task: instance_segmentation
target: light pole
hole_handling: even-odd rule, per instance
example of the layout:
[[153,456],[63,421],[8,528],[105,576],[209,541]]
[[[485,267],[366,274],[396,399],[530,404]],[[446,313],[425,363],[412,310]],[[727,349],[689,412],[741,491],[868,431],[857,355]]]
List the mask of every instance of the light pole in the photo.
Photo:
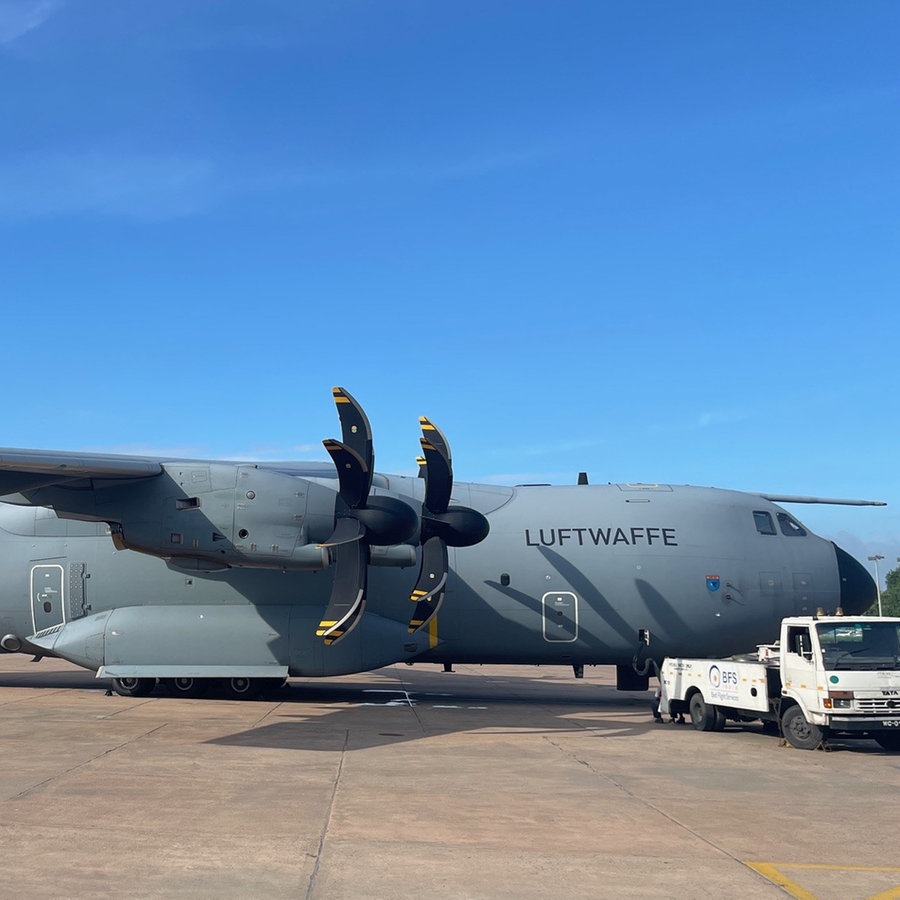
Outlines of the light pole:
[[878,564],[879,560],[883,560],[885,556],[878,554],[868,556],[868,560],[874,561],[875,565],[876,584],[877,594],[878,612],[879,618],[882,614],[882,603],[880,585],[880,581],[878,569]]

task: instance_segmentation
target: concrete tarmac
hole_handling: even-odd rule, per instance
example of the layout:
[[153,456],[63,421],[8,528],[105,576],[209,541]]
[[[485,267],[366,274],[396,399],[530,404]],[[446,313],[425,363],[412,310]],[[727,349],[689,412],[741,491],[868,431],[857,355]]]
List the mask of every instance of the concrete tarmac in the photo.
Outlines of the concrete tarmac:
[[830,752],[793,750],[752,724],[703,735],[687,725],[653,724],[648,694],[618,693],[610,669],[589,667],[580,681],[566,668],[456,666],[454,674],[432,666],[395,666],[356,677],[295,681],[269,698],[254,701],[110,696],[92,674],[54,660],[0,655],[0,854],[3,896],[22,898],[609,898],[793,897],[841,900],[900,897],[900,754],[889,754],[869,740],[834,742]]

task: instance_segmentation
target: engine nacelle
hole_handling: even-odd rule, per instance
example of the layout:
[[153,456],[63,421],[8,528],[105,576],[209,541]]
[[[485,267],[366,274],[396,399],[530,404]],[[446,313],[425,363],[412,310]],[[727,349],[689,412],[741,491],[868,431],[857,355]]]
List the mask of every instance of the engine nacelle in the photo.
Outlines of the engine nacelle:
[[293,569],[324,569],[330,564],[328,550],[317,545],[332,532],[337,492],[308,479],[256,467],[252,465],[206,464],[167,464],[163,475],[139,485],[131,485],[127,494],[111,488],[106,505],[115,546],[163,557],[177,565],[199,561],[197,568],[234,566]]

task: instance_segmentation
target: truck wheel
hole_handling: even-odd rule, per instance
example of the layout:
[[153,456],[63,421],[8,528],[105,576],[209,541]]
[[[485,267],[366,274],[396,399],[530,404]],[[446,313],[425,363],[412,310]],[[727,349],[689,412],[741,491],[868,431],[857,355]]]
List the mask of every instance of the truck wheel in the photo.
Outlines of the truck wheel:
[[895,752],[900,751],[900,731],[883,731],[875,734],[874,737],[881,747],[886,750]]
[[705,731],[723,731],[725,724],[725,717],[723,712],[717,707],[706,702],[701,693],[697,692],[691,696],[689,703],[689,711],[692,725],[698,730]]
[[722,708],[718,706],[713,706],[715,718],[712,730],[714,731],[721,732],[725,730],[726,722],[726,715]]
[[156,688],[156,678],[149,678],[124,677],[112,679],[112,688],[118,695],[129,697],[142,697],[147,696]]
[[782,732],[789,744],[798,749],[813,750],[820,746],[824,737],[824,732],[820,727],[809,723],[806,719],[800,707],[793,704],[784,711],[781,718]]

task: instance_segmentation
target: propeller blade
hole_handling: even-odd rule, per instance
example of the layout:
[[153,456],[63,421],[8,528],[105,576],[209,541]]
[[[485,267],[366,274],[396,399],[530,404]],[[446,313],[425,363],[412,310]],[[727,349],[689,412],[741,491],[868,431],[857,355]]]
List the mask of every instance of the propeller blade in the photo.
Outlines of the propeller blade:
[[405,542],[419,529],[419,517],[413,508],[397,497],[380,495],[370,496],[373,476],[374,455],[370,423],[357,401],[344,388],[334,387],[333,396],[341,424],[343,441],[330,439],[322,441],[336,468],[339,484],[338,496],[335,502],[335,525],[331,536],[319,547],[329,547],[335,571],[330,600],[316,633],[328,646],[338,640],[356,625],[364,609],[370,546],[388,546]]
[[442,432],[426,417],[420,417],[422,457],[418,458],[421,473],[425,479],[425,493],[421,522],[422,558],[418,579],[409,599],[417,604],[408,627],[410,634],[420,630],[434,617],[443,601],[448,573],[448,553],[446,540],[435,531],[436,518],[447,512],[453,485],[452,465],[449,446]]
[[364,498],[368,494],[374,469],[374,454],[371,428],[368,418],[360,405],[347,391],[340,387],[333,387],[333,397],[341,424],[343,444],[355,451],[363,461],[367,470],[368,480],[362,495]]
[[422,629],[437,612],[444,598],[448,572],[448,553],[446,544],[441,537],[431,537],[424,543],[422,551],[422,563],[417,583],[410,596],[411,601],[416,602],[416,607],[407,629],[412,633]]
[[[358,622],[364,609],[367,576],[368,548],[364,541],[359,540],[349,543],[338,544],[333,550],[334,558],[335,575],[329,602],[315,635],[323,638],[326,645],[331,645],[346,635]],[[355,520],[339,520],[339,527],[341,522]]]
[[353,508],[363,505],[367,497],[371,481],[371,471],[367,469],[364,459],[351,447],[344,443],[331,439],[327,439],[322,442],[331,457],[336,467],[340,486],[339,493],[347,507]]
[[408,628],[411,634],[423,627],[433,618],[444,598],[448,572],[448,545],[457,547],[470,546],[483,540],[489,530],[489,522],[480,512],[463,506],[449,506],[453,487],[452,461],[448,443],[440,430],[427,417],[420,417],[422,457],[417,458],[420,468],[420,475],[425,478],[425,493],[421,518],[422,561],[417,583],[409,599],[417,604]]
[[424,456],[424,470],[426,482],[426,488],[424,505],[428,511],[435,513],[445,512],[450,501],[453,479],[451,458],[448,444],[440,430],[425,417],[420,417],[420,424],[423,434],[420,440]]
[[354,542],[360,541],[365,535],[365,530],[363,525],[356,519],[352,517],[345,517],[337,520],[335,524],[335,528],[331,536],[324,542],[316,546],[321,547],[335,547]]

